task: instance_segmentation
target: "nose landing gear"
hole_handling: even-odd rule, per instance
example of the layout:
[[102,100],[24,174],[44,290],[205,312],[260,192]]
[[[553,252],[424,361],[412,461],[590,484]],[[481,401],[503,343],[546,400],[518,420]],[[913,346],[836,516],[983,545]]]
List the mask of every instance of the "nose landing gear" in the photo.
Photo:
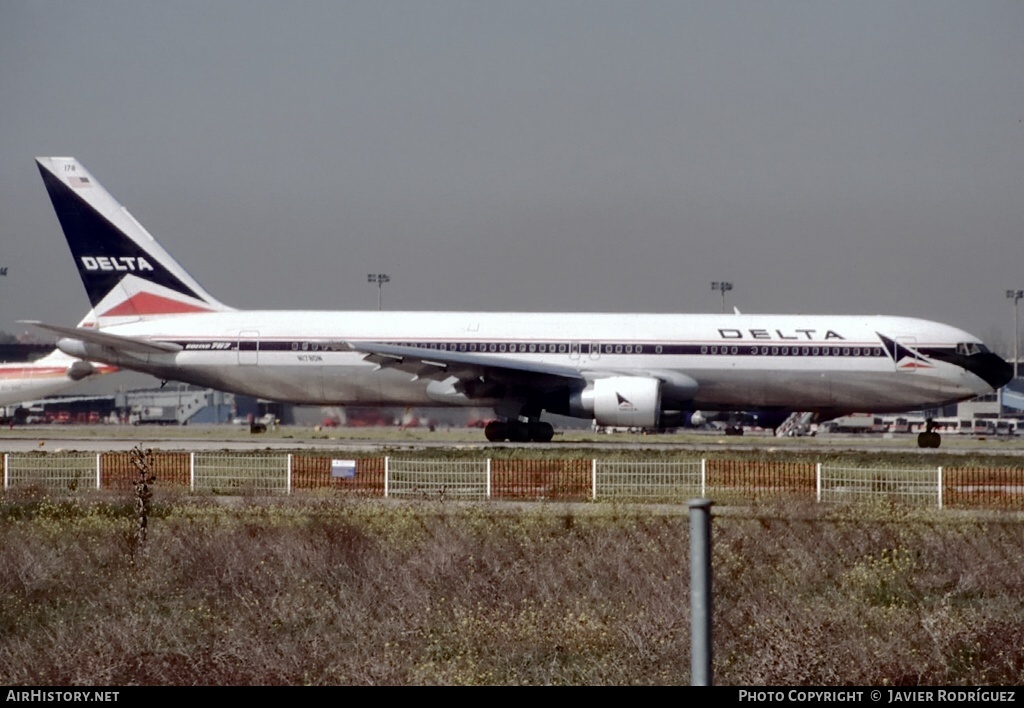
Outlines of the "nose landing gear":
[[926,422],[926,431],[918,434],[918,448],[939,448],[941,443],[941,438],[940,434],[934,431],[935,425],[933,420],[930,417]]

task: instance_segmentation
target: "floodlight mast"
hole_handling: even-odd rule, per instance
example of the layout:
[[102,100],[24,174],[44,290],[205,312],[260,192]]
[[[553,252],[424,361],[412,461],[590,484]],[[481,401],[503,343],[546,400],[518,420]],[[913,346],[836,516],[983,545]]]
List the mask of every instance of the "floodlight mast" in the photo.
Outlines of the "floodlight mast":
[[1015,323],[1014,333],[1014,358],[1013,367],[1015,380],[1018,376],[1019,348],[1020,337],[1019,339],[1019,320],[1018,303],[1024,296],[1024,289],[1010,289],[1006,291],[1006,297],[1013,300],[1015,316],[1014,314]]
[[721,292],[722,304],[722,312],[725,313],[725,293],[733,289],[733,283],[725,281],[713,281],[711,284],[712,290]]
[[380,311],[382,306],[382,285],[390,281],[390,277],[388,274],[380,273],[378,274],[368,274],[367,277],[369,283],[376,283],[378,287],[378,311]]

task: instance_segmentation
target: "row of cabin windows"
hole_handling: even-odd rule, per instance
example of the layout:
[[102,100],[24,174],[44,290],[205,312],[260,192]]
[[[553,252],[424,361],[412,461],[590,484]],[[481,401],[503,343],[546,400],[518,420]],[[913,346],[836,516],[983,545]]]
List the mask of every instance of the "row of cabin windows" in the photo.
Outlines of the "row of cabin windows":
[[746,355],[757,356],[832,356],[879,357],[884,356],[883,350],[875,347],[844,347],[770,346],[701,346],[701,354],[716,354],[735,355],[745,350]]
[[[766,346],[706,345],[699,348],[702,355],[736,355],[741,352],[753,356],[872,356],[879,357],[884,356],[884,350],[874,347]],[[569,353],[569,345],[565,343],[444,343],[413,343],[405,342],[398,345],[423,349],[477,353]],[[644,354],[644,344],[585,344],[576,347],[575,352],[590,353],[593,349],[596,353],[613,354]],[[325,351],[339,349],[328,343],[292,342],[292,349],[306,351]],[[661,354],[664,350],[660,344],[653,347],[654,354]]]

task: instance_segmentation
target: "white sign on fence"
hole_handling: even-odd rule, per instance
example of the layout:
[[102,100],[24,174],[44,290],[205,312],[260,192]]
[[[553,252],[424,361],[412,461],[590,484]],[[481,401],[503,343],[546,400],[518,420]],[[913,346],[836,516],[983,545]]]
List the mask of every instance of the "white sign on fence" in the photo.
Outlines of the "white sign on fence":
[[356,460],[336,459],[332,459],[331,464],[331,474],[332,478],[354,478],[356,470]]

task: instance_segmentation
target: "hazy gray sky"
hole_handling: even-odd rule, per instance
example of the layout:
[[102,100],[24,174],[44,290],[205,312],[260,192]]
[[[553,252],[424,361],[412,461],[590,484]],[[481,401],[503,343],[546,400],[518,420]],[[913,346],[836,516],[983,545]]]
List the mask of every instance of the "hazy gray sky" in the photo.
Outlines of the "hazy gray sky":
[[722,307],[711,280],[734,281],[728,304],[750,312],[891,313],[941,320],[1009,346],[1014,310],[1004,291],[1024,287],[1024,5],[1015,1],[704,2],[586,1],[154,2],[1,0],[0,5],[0,238],[0,329],[17,331],[19,318],[74,325],[87,309],[84,292],[32,157],[73,154],[218,298],[237,307],[297,309],[373,309],[377,294],[366,273],[390,273],[383,297],[385,309],[455,309],[715,312]]

